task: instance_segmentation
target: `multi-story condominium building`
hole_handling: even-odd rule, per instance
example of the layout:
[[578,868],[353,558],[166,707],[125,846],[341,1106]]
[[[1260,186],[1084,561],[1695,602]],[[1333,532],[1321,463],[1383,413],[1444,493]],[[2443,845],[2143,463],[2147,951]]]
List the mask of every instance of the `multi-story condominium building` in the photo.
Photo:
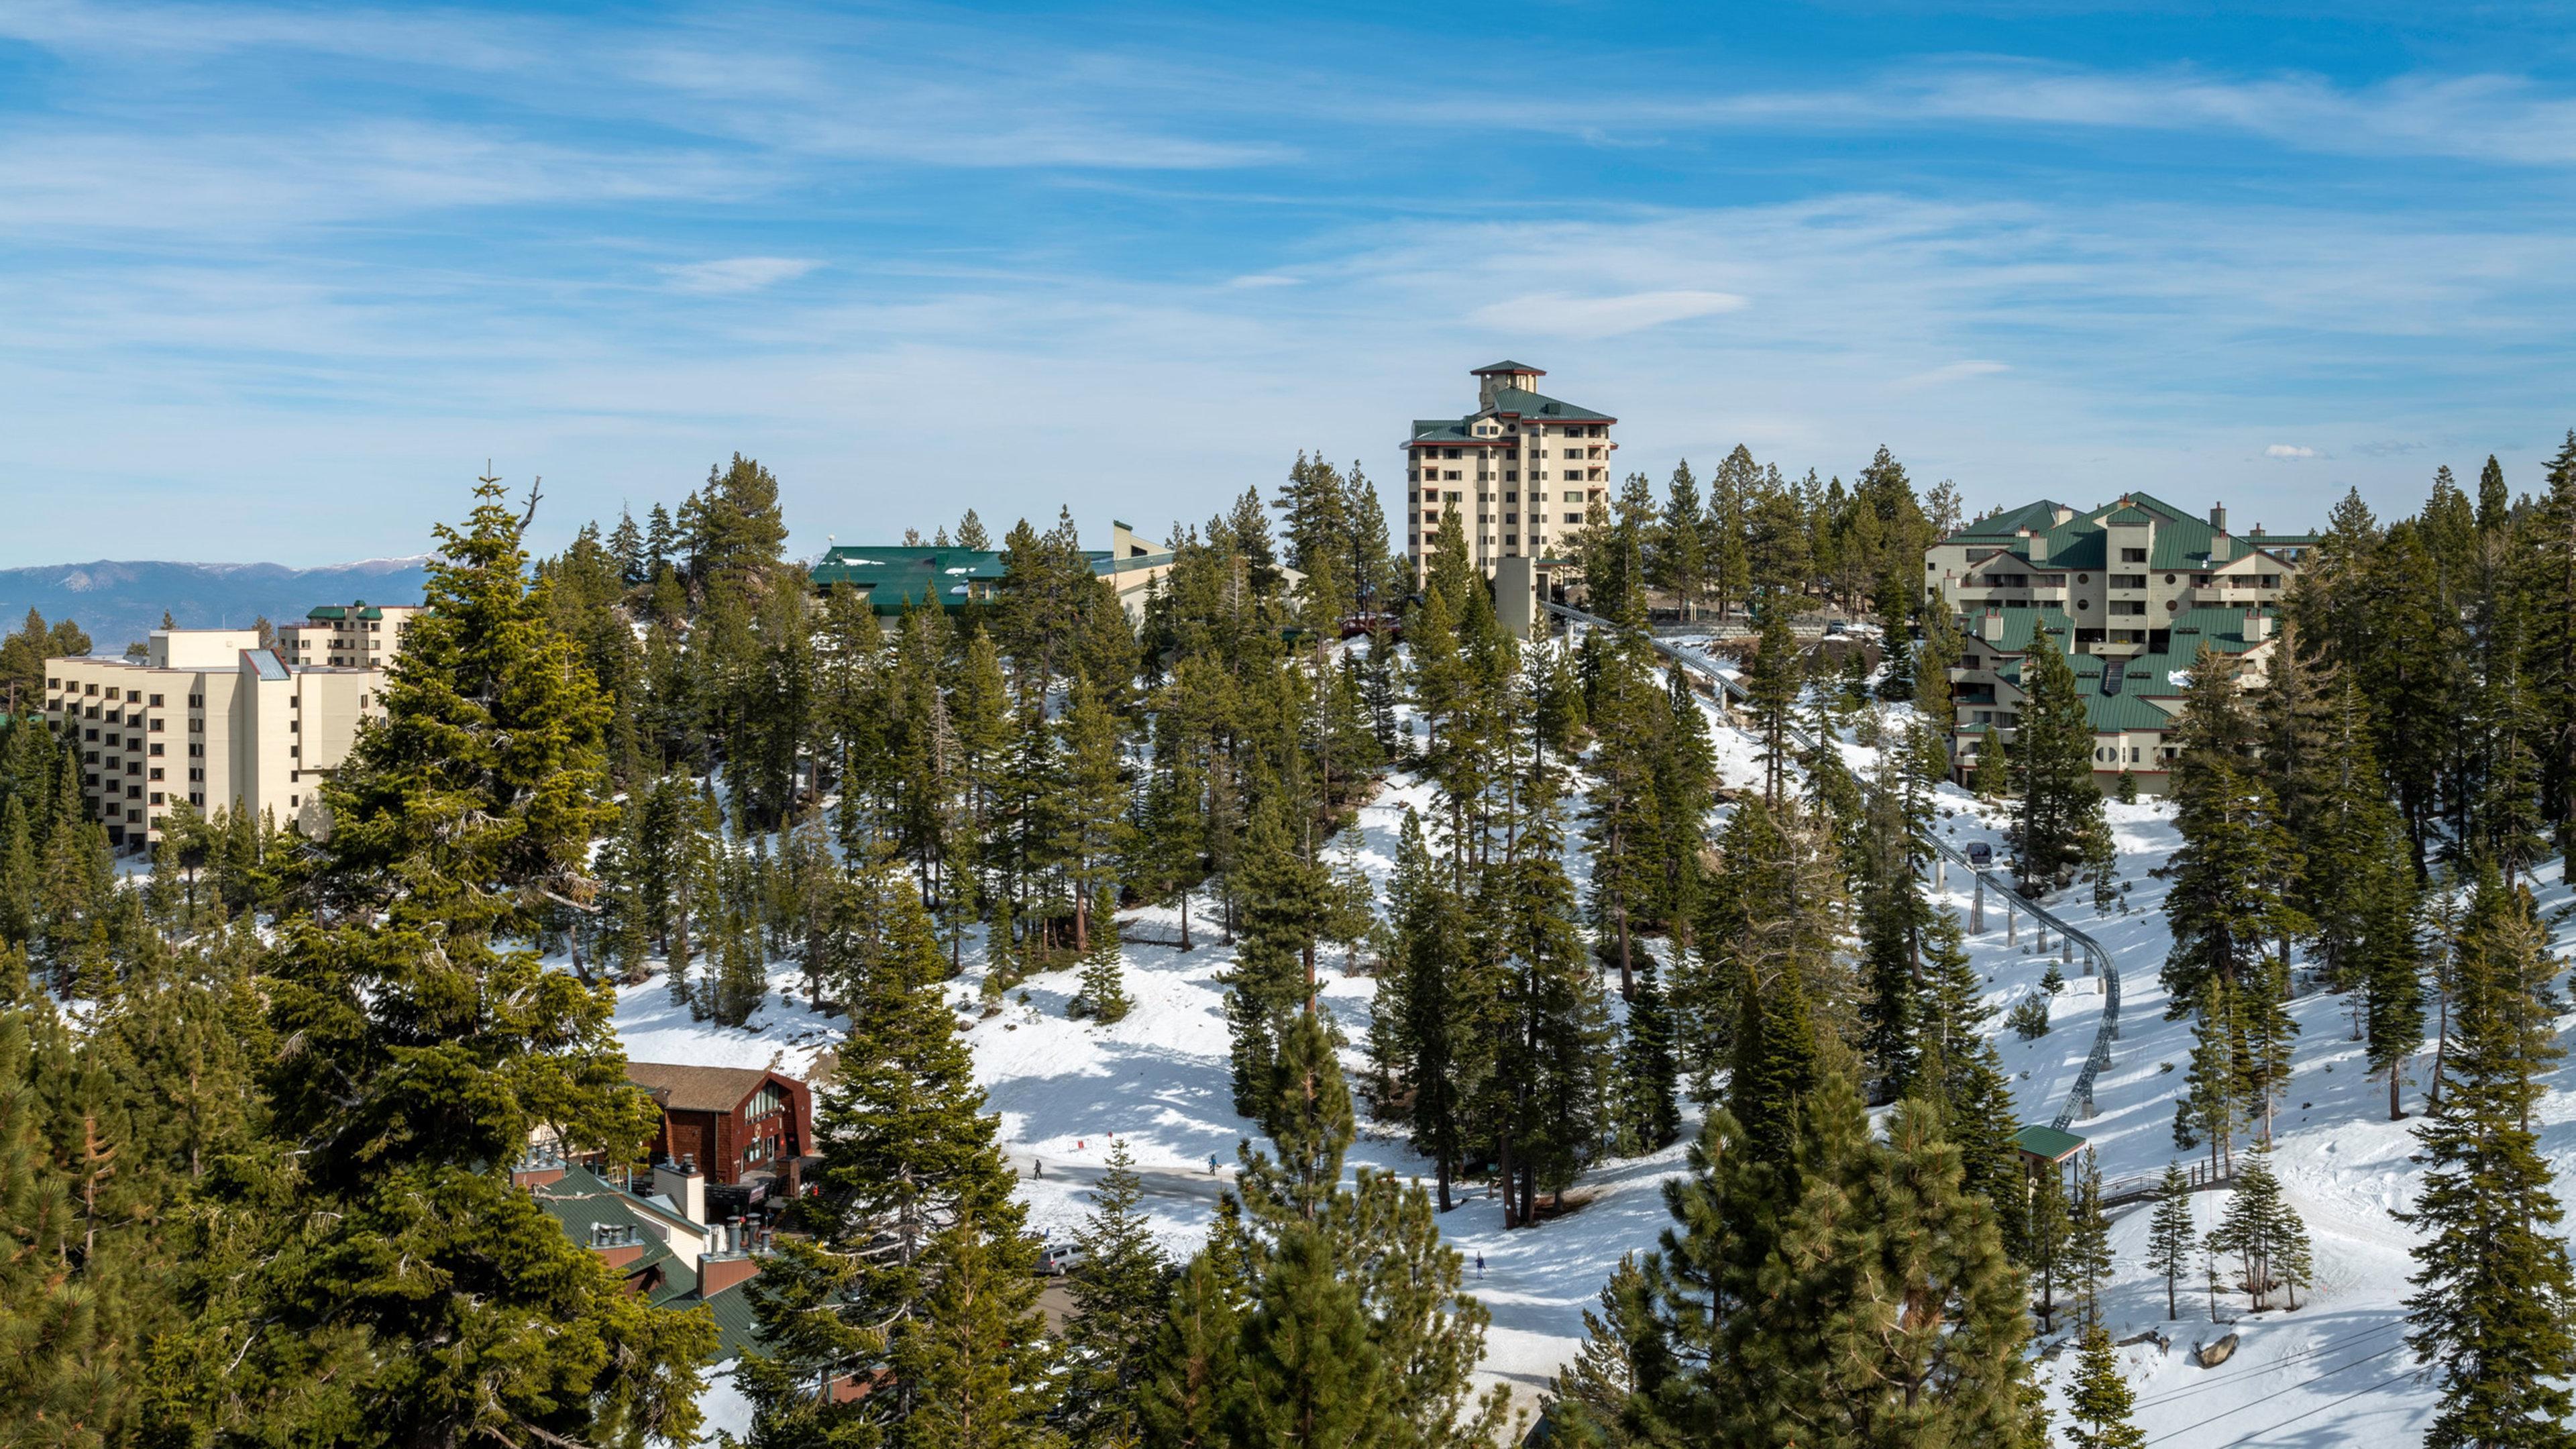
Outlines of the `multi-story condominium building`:
[[285,626],[275,630],[279,652],[290,666],[382,668],[399,648],[401,633],[422,610],[422,606],[375,606],[360,600],[346,606],[331,605],[312,608],[305,623]]
[[168,807],[183,802],[209,813],[220,808],[272,813],[280,823],[317,831],[324,827],[317,785],[343,762],[363,720],[382,715],[383,669],[289,663],[278,649],[262,648],[253,630],[154,630],[144,658],[74,657],[46,661],[47,720],[75,734],[87,793],[115,846],[140,848],[157,838]]
[[1404,446],[1407,486],[1406,528],[1409,554],[1419,578],[1437,544],[1444,509],[1455,510],[1478,568],[1491,577],[1505,558],[1527,558],[1541,575],[1552,548],[1583,526],[1590,504],[1608,497],[1615,417],[1541,394],[1535,388],[1544,370],[1508,360],[1474,370],[1478,383],[1477,410],[1461,418],[1417,419]]
[[2094,728],[2096,778],[2107,789],[2125,769],[2147,793],[2161,793],[2177,748],[2168,742],[2193,662],[2204,644],[2240,659],[2239,684],[2259,683],[2275,640],[2278,609],[2316,539],[2309,534],[2230,533],[2223,506],[2199,519],[2143,493],[2134,492],[2085,512],[2045,500],[1988,515],[1934,544],[1926,553],[1926,602],[1948,609],[1966,637],[1962,659],[1951,675],[1960,724],[1952,755],[1966,773],[1991,736],[2010,743],[2023,704],[2022,664],[2043,628],[2073,667]]

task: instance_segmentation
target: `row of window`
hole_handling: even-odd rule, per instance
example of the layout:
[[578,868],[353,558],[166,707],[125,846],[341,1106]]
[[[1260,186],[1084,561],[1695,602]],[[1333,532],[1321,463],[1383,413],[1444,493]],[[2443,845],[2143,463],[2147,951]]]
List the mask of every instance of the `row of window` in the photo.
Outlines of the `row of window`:
[[[1561,495],[1562,502],[1579,504],[1587,499],[1583,490],[1568,490]],[[1532,489],[1529,502],[1543,504],[1549,501],[1548,493]],[[1506,504],[1520,502],[1520,494],[1516,491],[1504,491],[1500,500]],[[1476,494],[1476,502],[1483,503],[1494,501],[1491,491],[1481,491]],[[1448,492],[1445,497],[1448,502],[1463,502],[1463,492]],[[1408,502],[1416,504],[1421,503],[1421,494],[1417,489],[1408,493]],[[1441,501],[1436,495],[1433,501]]]

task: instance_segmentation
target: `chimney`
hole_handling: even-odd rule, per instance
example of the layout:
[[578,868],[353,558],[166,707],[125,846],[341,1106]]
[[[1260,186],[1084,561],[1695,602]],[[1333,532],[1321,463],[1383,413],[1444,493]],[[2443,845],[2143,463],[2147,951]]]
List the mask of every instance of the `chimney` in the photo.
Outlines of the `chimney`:
[[2035,565],[2045,563],[2049,554],[2048,535],[2044,532],[2034,532],[2029,535],[2028,552],[2029,561]]
[[664,1162],[654,1166],[653,1191],[668,1196],[682,1214],[693,1223],[703,1223],[705,1219],[705,1179],[695,1168],[693,1156],[684,1156],[678,1163]]
[[2247,609],[2245,616],[2244,634],[2249,642],[2263,642],[2269,639],[2271,632],[2271,616],[2260,609]]
[[2209,511],[2209,524],[2213,529],[2223,533],[2226,528],[2226,511],[2223,504],[2213,504]]
[[2001,609],[1988,608],[1983,615],[1980,626],[1979,637],[1989,642],[1999,641],[2003,631],[2003,621]]
[[745,1246],[743,1229],[738,1218],[714,1228],[709,1251],[701,1255],[699,1262],[699,1291],[702,1298],[711,1297],[756,1275],[759,1266]]

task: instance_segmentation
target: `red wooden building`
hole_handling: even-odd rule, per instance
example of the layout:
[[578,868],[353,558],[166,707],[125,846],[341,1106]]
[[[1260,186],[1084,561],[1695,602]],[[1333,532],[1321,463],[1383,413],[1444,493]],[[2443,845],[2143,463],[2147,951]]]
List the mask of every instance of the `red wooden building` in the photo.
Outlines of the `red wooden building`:
[[799,1161],[812,1151],[811,1094],[806,1082],[772,1070],[628,1062],[628,1077],[651,1095],[661,1112],[661,1125],[650,1148],[654,1162],[689,1160],[711,1186],[742,1187],[760,1184],[788,1194],[795,1191]]

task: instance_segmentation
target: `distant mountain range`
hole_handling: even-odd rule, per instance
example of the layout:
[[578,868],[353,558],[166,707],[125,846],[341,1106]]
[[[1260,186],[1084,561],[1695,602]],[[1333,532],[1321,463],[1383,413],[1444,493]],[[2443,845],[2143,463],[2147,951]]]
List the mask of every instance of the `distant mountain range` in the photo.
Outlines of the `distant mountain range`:
[[267,563],[213,564],[154,561],[115,561],[0,569],[0,632],[14,631],[32,606],[49,622],[69,617],[90,634],[94,651],[112,655],[161,626],[165,610],[181,627],[248,627],[262,615],[277,625],[302,620],[313,606],[364,601],[373,604],[418,604],[423,596],[427,555],[300,569]]

